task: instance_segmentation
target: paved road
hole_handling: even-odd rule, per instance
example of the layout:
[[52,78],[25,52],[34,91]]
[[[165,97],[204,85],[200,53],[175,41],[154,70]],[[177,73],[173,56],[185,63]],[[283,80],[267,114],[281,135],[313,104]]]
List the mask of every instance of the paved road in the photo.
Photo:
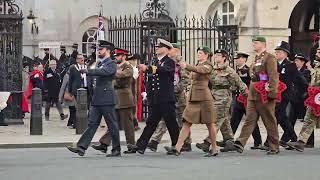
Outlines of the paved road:
[[264,151],[255,151],[247,150],[243,154],[233,153],[221,154],[216,158],[203,158],[201,151],[195,150],[194,152],[186,153],[179,157],[174,157],[165,155],[161,147],[160,152],[154,153],[148,152],[144,155],[124,155],[120,158],[107,158],[102,154],[91,149],[87,151],[86,157],[80,157],[67,151],[65,148],[54,148],[52,149],[4,149],[0,150],[0,179],[3,180],[105,180],[174,180],[212,180],[216,179],[223,180],[298,180],[302,179],[311,180],[320,180],[320,150],[316,149],[308,150],[304,153],[283,151],[277,156],[266,156]]

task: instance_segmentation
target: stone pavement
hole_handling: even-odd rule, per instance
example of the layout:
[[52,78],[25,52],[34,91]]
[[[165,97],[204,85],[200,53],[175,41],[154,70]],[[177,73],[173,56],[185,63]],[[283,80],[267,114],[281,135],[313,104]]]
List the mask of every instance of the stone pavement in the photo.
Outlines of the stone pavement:
[[[61,147],[77,142],[81,135],[76,135],[74,129],[70,129],[66,127],[67,119],[62,121],[61,121],[56,109],[52,107],[50,117],[50,121],[45,121],[43,116],[43,135],[30,135],[29,124],[30,118],[30,114],[26,114],[26,118],[24,120],[25,125],[20,125],[0,126],[0,148],[24,148],[47,147]],[[202,142],[203,138],[207,137],[207,131],[205,125],[193,125],[191,130],[193,143]],[[100,126],[92,142],[98,142],[99,138],[104,134],[107,128],[102,128]],[[260,128],[264,141],[266,137],[266,131],[262,124],[260,120]],[[142,130],[136,131],[136,139],[139,137],[145,124],[146,123],[138,123]],[[168,132],[164,137],[162,143],[170,143],[170,138]],[[319,130],[315,131],[316,139],[315,137],[316,143],[315,144],[317,147],[320,135]],[[124,131],[120,132],[122,144],[125,145],[125,140]],[[296,126],[296,130],[297,134],[300,131],[302,123],[298,122]],[[250,138],[248,144],[252,144],[254,139]],[[218,140],[222,139],[221,133],[218,134]],[[68,114],[68,109],[64,109],[65,114]],[[280,135],[282,134],[282,130],[279,126]],[[237,131],[235,138],[239,135],[239,131]],[[249,145],[245,148],[251,147]]]

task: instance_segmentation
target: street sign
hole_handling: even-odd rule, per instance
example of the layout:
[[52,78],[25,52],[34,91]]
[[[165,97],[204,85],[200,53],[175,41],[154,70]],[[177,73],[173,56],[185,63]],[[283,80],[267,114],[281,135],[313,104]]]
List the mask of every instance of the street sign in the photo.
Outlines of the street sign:
[[58,41],[50,41],[46,42],[39,42],[39,49],[49,48],[50,49],[56,49],[60,48],[60,46],[62,43]]

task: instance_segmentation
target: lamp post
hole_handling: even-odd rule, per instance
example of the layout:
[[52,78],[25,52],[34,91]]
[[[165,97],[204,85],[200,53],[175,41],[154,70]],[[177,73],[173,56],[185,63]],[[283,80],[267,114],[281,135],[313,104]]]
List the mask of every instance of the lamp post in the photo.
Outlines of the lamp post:
[[35,40],[35,36],[39,34],[39,28],[36,23],[35,19],[37,19],[37,18],[34,14],[32,10],[29,11],[29,16],[28,14],[27,19],[28,19],[31,26],[32,41],[33,53],[33,57],[35,57],[35,48],[34,44]]

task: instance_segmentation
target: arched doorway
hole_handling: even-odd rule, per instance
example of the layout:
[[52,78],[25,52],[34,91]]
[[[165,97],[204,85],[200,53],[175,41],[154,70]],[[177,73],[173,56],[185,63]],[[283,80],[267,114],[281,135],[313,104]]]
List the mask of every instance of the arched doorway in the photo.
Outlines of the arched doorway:
[[292,12],[289,22],[289,28],[291,28],[290,45],[291,45],[292,53],[303,53],[308,56],[313,60],[315,52],[314,52],[318,45],[318,41],[315,37],[319,34],[319,20],[320,20],[319,16],[320,0],[300,0],[295,7]]

